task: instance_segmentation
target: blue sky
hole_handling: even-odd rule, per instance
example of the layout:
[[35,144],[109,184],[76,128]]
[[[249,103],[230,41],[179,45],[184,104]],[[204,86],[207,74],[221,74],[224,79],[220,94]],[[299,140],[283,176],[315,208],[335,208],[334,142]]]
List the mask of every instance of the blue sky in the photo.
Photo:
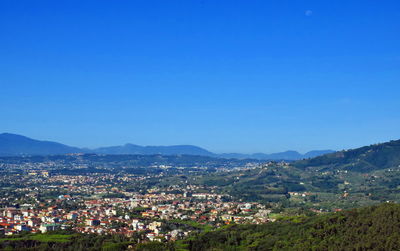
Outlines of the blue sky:
[[145,145],[195,144],[216,152],[272,152],[292,149],[304,152],[313,149],[344,149],[400,138],[400,2],[370,0],[348,1],[214,1],[208,0],[194,1],[15,1],[7,0],[0,3],[0,132],[18,133],[34,138],[58,141],[70,145],[91,147],[122,144],[128,142]]

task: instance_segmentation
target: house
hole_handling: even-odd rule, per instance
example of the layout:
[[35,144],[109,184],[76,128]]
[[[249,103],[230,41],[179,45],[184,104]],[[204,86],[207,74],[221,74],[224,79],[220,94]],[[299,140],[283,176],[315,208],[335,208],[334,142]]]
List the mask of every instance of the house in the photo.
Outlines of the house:
[[100,220],[94,219],[87,219],[86,221],[86,225],[89,226],[96,226],[100,225]]
[[39,229],[42,233],[45,233],[49,231],[53,231],[61,229],[61,225],[57,224],[42,224]]

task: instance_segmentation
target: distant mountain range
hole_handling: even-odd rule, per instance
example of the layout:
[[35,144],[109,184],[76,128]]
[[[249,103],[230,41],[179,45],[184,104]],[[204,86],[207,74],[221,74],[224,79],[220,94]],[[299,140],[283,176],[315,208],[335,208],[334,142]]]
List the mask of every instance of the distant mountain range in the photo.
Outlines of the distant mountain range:
[[6,133],[0,134],[0,156],[12,156],[35,155],[51,155],[75,153],[86,153],[109,154],[140,154],[147,155],[151,154],[172,155],[194,155],[215,157],[224,158],[231,158],[246,159],[244,158],[267,160],[297,160],[311,158],[325,154],[335,152],[331,150],[326,150],[310,151],[305,154],[301,154],[296,151],[289,151],[269,154],[259,153],[251,154],[229,153],[219,154],[213,153],[203,148],[191,145],[159,146],[142,146],[131,144],[127,144],[120,146],[103,147],[94,149],[79,148],[69,146],[56,142],[35,140],[21,135]]
[[312,158],[318,156],[334,152],[333,150],[313,150],[315,151],[310,151],[304,154],[302,154],[296,151],[288,151],[276,153],[267,154],[263,153],[245,154],[235,153],[229,153],[219,154],[220,157],[229,158],[237,158],[241,159],[246,158],[256,159],[273,160],[296,160]]
[[150,154],[173,155],[183,154],[190,155],[211,156],[215,154],[199,147],[191,145],[186,145],[164,146],[142,146],[131,144],[126,144],[122,146],[101,147],[101,148],[91,150],[96,153],[103,154],[141,154],[145,155]]

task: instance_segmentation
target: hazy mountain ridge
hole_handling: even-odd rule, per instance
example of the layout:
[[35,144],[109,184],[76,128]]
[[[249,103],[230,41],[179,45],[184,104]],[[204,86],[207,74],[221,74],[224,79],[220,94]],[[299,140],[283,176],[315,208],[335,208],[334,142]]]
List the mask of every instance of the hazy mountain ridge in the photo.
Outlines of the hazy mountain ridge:
[[120,146],[101,147],[95,149],[79,148],[70,146],[55,142],[35,140],[24,136],[8,133],[0,134],[0,156],[42,155],[52,155],[74,153],[86,153],[109,154],[140,154],[147,155],[151,154],[174,155],[178,155],[180,154],[206,156],[220,158],[254,159],[265,160],[296,160],[314,157],[323,154],[334,152],[335,151],[329,150],[311,151],[305,154],[301,154],[296,151],[288,151],[277,153],[268,154],[262,153],[247,154],[233,153],[229,153],[217,154],[200,147],[191,145],[157,146],[143,146],[132,144],[127,144]]
[[332,150],[316,150],[310,151],[304,154],[302,154],[296,151],[290,150],[291,151],[286,151],[284,152],[267,154],[263,153],[246,154],[234,153],[224,153],[219,155],[220,157],[231,158],[237,158],[242,159],[246,158],[255,159],[260,159],[269,160],[267,159],[276,160],[296,160],[312,158],[317,156],[335,152]]
[[82,152],[82,149],[74,147],[69,146],[55,142],[47,141],[42,141],[31,139],[27,137],[19,135],[7,133],[2,133],[4,134],[0,134],[0,156],[30,155],[49,155],[58,154],[77,153]]
[[122,146],[103,147],[91,150],[96,153],[111,154],[157,154],[168,155],[187,154],[192,155],[211,156],[216,155],[211,152],[199,147],[191,145],[185,145],[163,146],[142,146],[131,144],[126,144]]

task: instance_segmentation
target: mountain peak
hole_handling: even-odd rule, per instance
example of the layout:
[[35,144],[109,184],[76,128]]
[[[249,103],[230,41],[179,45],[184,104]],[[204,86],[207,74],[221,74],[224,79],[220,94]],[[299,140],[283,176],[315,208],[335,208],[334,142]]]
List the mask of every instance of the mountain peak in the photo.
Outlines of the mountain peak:
[[77,153],[83,151],[78,148],[72,147],[58,143],[49,141],[45,141],[35,140],[21,135],[9,133],[2,133],[0,136],[0,156],[30,155],[53,155],[58,154]]
[[27,137],[22,135],[10,133],[4,132],[6,133],[2,133],[1,132],[0,137],[15,138],[21,138],[30,139]]

